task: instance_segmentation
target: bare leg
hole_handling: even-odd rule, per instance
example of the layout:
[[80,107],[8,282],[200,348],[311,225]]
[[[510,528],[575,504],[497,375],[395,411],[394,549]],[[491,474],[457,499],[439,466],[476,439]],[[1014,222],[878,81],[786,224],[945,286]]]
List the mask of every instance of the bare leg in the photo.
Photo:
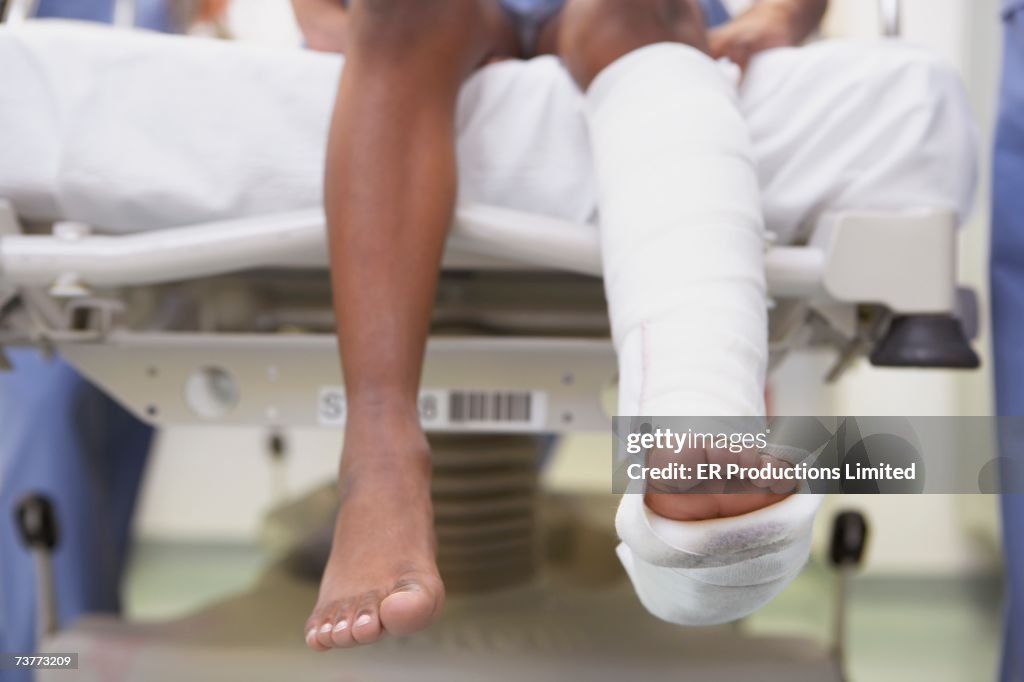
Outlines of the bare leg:
[[345,49],[347,56],[330,135],[325,189],[338,334],[347,396],[348,414],[339,486],[341,505],[332,548],[315,609],[307,623],[307,644],[317,650],[371,643],[384,632],[407,634],[427,626],[440,612],[445,592],[436,568],[430,495],[430,458],[427,442],[420,428],[416,403],[424,350],[444,241],[452,219],[456,185],[454,122],[457,93],[465,77],[493,54],[504,15],[494,0],[355,0],[350,8]]

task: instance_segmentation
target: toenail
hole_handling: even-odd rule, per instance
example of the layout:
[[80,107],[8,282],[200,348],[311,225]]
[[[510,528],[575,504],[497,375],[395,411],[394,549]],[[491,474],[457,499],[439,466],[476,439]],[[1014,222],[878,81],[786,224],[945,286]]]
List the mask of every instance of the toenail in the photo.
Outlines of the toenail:
[[306,637],[307,642],[311,641],[315,638],[316,634],[316,632],[315,627],[314,629],[310,629],[307,634]]
[[334,628],[334,632],[340,632],[345,630],[348,626],[347,620],[340,620]]
[[372,620],[371,616],[367,614],[362,614],[355,622],[355,626],[359,627],[364,626],[370,624]]
[[321,626],[320,631],[322,633],[327,633],[331,631],[332,630],[332,626],[330,623],[326,623]]

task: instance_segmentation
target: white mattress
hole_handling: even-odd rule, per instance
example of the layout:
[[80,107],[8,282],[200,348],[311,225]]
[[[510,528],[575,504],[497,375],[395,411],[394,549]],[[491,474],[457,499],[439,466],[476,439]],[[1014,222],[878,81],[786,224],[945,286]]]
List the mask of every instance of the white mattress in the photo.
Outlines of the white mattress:
[[[0,198],[12,200],[22,217],[38,220],[74,219],[111,232],[144,231],[211,220],[319,207],[325,140],[342,59],[301,50],[122,31],[94,25],[48,20],[0,30]],[[465,87],[459,113],[461,198],[583,222],[592,215],[595,202],[578,94],[559,63],[551,58],[491,66]],[[503,105],[507,89],[521,86],[526,79],[537,98],[517,98],[514,109]]]
[[[121,31],[90,24],[39,20],[16,28],[0,28],[0,198],[12,200],[22,217],[39,220],[76,219],[108,232],[135,232],[230,218],[320,207],[324,141],[343,59],[298,49]],[[753,141],[766,224],[784,242],[801,239],[829,211],[862,210],[952,209],[965,219],[973,197],[978,139],[964,88],[956,71],[928,52],[893,42],[824,41],[805,48],[771,50],[754,59],[739,91],[739,101]],[[493,64],[474,75],[462,90],[458,116],[459,201],[493,205],[578,222],[593,222],[597,195],[581,94],[556,58]]]

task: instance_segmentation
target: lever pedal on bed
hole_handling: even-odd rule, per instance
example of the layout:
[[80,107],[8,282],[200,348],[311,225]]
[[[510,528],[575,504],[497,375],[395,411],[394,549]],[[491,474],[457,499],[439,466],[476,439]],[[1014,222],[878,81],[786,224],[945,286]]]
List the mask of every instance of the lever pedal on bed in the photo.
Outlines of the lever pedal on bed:
[[980,366],[980,359],[971,346],[969,329],[976,328],[976,302],[972,291],[957,287],[957,219],[952,211],[916,211],[894,215],[859,213],[839,214],[830,225],[816,234],[812,244],[824,250],[827,259],[822,285],[831,300],[884,306],[890,314],[886,324],[881,325],[869,358],[873,365],[881,367],[900,367],[974,369]]

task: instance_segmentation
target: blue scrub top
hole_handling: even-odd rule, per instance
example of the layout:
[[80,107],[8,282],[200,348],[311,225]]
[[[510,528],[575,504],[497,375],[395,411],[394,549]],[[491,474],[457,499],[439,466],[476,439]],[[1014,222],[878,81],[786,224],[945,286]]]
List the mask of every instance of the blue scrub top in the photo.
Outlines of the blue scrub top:
[[[40,0],[36,14],[39,18],[51,18],[55,17],[104,23],[109,23],[113,20],[115,0]],[[173,0],[135,0],[136,26],[158,31],[173,31],[171,8]]]
[[728,22],[731,17],[721,0],[701,0],[701,4],[705,14],[705,18],[708,28],[713,28]]
[[[501,0],[504,6],[521,15],[545,17],[555,15],[564,4],[566,0]],[[705,15],[706,24],[708,28],[713,28],[729,21],[730,15],[721,0],[699,0]],[[339,0],[342,4],[347,6],[351,0]]]

